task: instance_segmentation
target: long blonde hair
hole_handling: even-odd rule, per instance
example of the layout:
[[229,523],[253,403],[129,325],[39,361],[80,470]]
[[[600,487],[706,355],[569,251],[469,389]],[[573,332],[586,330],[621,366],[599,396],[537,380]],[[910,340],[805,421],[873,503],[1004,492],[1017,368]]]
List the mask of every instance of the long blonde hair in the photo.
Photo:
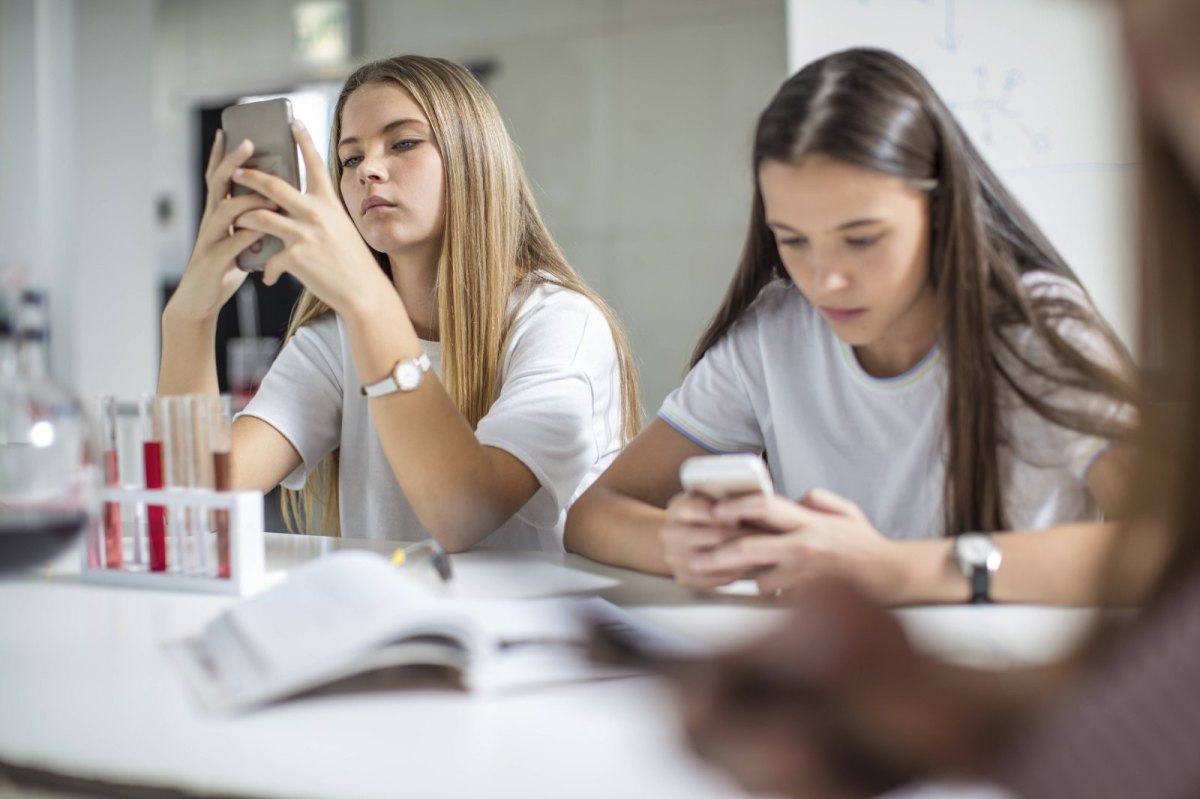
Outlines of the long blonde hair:
[[[570,266],[541,219],[513,143],[491,96],[468,70],[445,59],[407,55],[375,61],[359,68],[348,78],[338,98],[330,139],[330,168],[335,186],[340,186],[342,168],[336,153],[344,107],[349,96],[363,85],[385,83],[402,87],[426,113],[444,165],[446,209],[436,282],[438,325],[442,356],[441,377],[450,396],[473,428],[498,397],[502,379],[502,359],[514,320],[513,291],[549,283],[579,293],[597,305],[608,321],[617,351],[622,391],[622,443],[632,440],[642,425],[636,370],[622,329],[611,309]],[[301,491],[283,490],[283,513],[290,529],[312,528],[316,505],[323,506],[320,528],[338,532],[338,479],[340,450],[334,450],[317,468]],[[331,310],[306,289],[296,304],[287,334],[289,340],[300,327]],[[374,251],[377,262],[391,276],[387,254]]]

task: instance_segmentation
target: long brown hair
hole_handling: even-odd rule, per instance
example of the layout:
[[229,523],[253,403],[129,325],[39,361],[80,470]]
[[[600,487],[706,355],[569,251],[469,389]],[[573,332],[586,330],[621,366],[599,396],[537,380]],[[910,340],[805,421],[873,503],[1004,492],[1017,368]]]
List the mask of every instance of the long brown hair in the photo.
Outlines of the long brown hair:
[[[1135,400],[1131,367],[1124,349],[1087,301],[1062,296],[1033,295],[1020,284],[1024,273],[1048,271],[1079,285],[1073,272],[980,156],[941,99],[916,69],[894,54],[874,49],[854,49],[827,56],[807,66],[784,83],[758,120],[752,158],[755,187],[747,240],[726,297],[692,354],[692,366],[727,332],[770,280],[787,277],[774,237],[767,224],[758,174],[765,160],[797,163],[812,152],[901,179],[930,194],[930,276],[937,295],[940,334],[948,371],[946,402],[947,456],[943,519],[945,533],[1006,529],[998,453],[1008,436],[998,400],[999,386],[1006,385],[1024,402],[1053,423],[1111,438],[1125,437],[1129,423],[1124,417],[1087,415],[1075,409],[1057,406],[1017,378],[1019,373],[1045,377],[1052,385],[1078,389],[1126,402]],[[1116,368],[1099,364],[1059,334],[1060,322],[1074,320],[1097,332],[1125,362]],[[1017,326],[1027,327],[1050,357],[1038,357],[1018,346]]]
[[[345,82],[336,105],[330,140],[330,165],[334,186],[340,186],[342,167],[336,153],[344,107],[351,94],[364,85],[386,83],[405,89],[425,114],[442,157],[445,174],[445,223],[436,281],[439,337],[442,345],[441,377],[457,408],[474,428],[500,393],[504,351],[515,319],[511,309],[514,290],[530,290],[537,284],[553,284],[586,296],[606,315],[618,354],[622,394],[622,441],[628,443],[640,429],[641,417],[636,370],[624,334],[614,313],[569,264],[542,221],[511,138],[490,95],[466,68],[445,59],[407,55],[375,61],[359,68]],[[333,451],[301,492],[284,492],[284,513],[290,527],[312,526],[315,504],[323,505],[322,528],[338,530],[338,450]],[[306,290],[299,299],[288,330],[288,339],[302,326],[331,309]],[[380,268],[391,277],[387,254],[375,251]]]

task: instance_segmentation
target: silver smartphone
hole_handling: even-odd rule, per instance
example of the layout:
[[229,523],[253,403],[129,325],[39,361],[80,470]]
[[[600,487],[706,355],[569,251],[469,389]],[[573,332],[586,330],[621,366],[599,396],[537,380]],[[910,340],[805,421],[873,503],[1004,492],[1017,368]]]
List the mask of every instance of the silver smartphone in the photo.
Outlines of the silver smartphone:
[[[225,134],[225,148],[227,153],[236,148],[243,140],[250,139],[254,146],[254,152],[243,168],[258,169],[281,178],[296,188],[300,189],[300,176],[296,145],[291,130],[293,115],[290,102],[285,98],[227,106],[222,113],[222,128]],[[239,254],[236,260],[237,266],[244,271],[262,271],[268,259],[283,249],[283,242],[275,236],[264,236]],[[234,183],[232,191],[235,196],[253,193],[249,189]]]
[[756,493],[760,493],[769,496],[774,493],[770,475],[761,457],[753,454],[733,454],[729,455],[701,456],[689,458],[682,463],[680,473],[681,484],[686,491],[702,495],[714,500],[719,500]]

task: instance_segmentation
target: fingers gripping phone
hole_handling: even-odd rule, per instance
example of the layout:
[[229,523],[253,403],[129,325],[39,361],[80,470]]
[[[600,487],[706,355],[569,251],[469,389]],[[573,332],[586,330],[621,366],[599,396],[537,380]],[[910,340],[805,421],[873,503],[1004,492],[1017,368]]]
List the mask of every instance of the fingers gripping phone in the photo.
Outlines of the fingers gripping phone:
[[[254,152],[242,168],[258,169],[281,178],[296,188],[300,189],[300,175],[296,146],[291,129],[293,118],[291,104],[286,98],[227,106],[222,113],[222,128],[225,134],[225,149],[227,154],[248,138],[254,145]],[[264,236],[239,254],[236,260],[237,266],[244,271],[263,271],[268,260],[283,249],[283,242],[275,236]],[[236,196],[253,193],[251,190],[235,183],[231,192]]]
[[738,454],[691,457],[681,464],[680,479],[685,490],[716,500],[756,493],[772,496],[774,492],[771,478],[761,457],[750,454]]

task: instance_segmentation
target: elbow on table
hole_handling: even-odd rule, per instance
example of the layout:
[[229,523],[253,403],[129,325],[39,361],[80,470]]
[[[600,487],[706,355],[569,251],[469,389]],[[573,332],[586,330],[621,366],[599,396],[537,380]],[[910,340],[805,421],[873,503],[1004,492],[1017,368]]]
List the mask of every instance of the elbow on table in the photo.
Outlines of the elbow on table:
[[590,516],[592,511],[591,505],[595,498],[596,494],[594,487],[587,490],[572,504],[567,513],[564,529],[563,543],[565,551],[588,556],[590,542],[589,531]]
[[486,533],[480,534],[462,523],[453,521],[432,520],[423,524],[431,537],[449,554],[459,554],[470,550],[486,537]]
[[506,522],[512,514],[504,515],[498,511],[490,511],[480,508],[477,502],[451,502],[437,503],[436,507],[424,510],[418,509],[418,517],[429,534],[451,555],[465,552],[477,546]]

